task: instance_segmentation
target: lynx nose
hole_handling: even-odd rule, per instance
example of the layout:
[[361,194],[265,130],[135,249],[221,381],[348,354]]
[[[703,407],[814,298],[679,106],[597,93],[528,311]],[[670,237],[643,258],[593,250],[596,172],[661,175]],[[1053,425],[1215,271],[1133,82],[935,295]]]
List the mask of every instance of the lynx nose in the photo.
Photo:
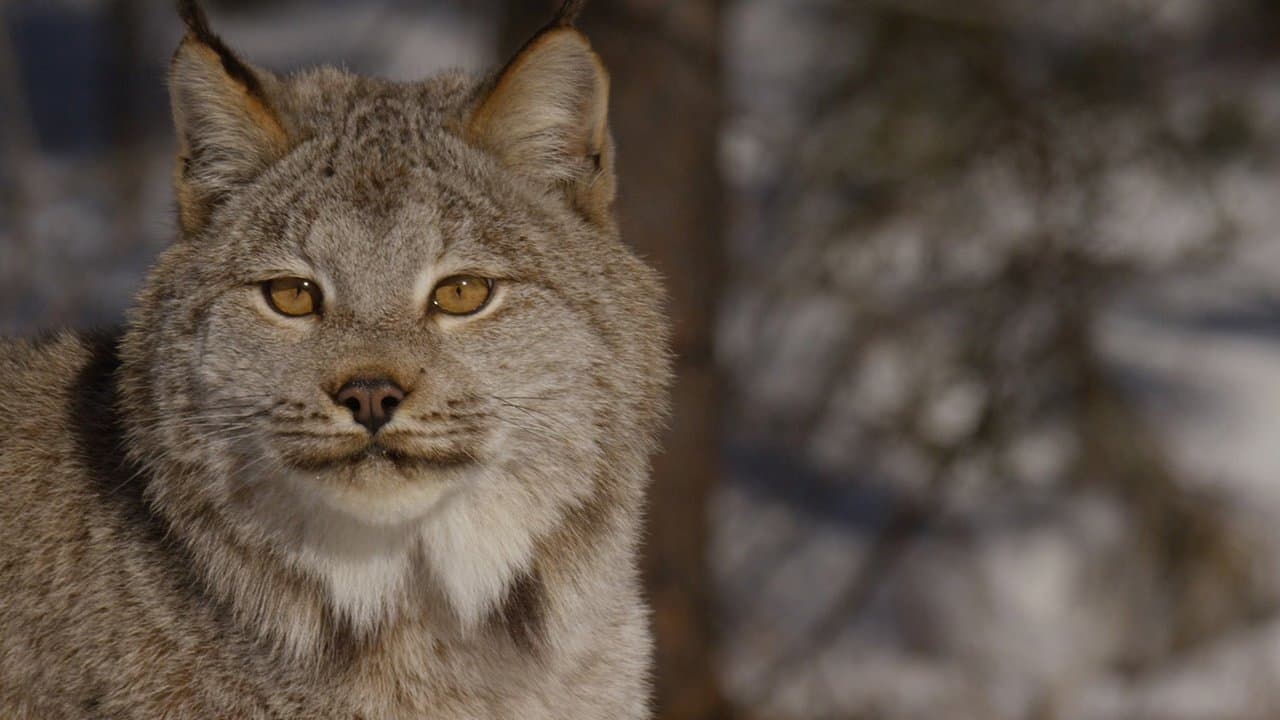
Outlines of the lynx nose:
[[356,379],[348,382],[334,395],[335,402],[351,410],[355,420],[373,434],[390,421],[396,409],[403,402],[406,392],[392,381],[384,379]]

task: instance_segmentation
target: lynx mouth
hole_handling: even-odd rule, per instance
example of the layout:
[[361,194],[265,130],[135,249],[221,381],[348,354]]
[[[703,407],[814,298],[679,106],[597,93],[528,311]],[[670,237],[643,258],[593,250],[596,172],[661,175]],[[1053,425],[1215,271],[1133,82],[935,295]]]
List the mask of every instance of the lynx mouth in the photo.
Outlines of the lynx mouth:
[[474,464],[476,460],[472,453],[455,450],[444,450],[427,453],[410,453],[385,447],[376,443],[372,443],[360,450],[336,457],[290,457],[290,463],[299,469],[310,471],[324,471],[383,466],[388,466],[398,470],[450,470]]

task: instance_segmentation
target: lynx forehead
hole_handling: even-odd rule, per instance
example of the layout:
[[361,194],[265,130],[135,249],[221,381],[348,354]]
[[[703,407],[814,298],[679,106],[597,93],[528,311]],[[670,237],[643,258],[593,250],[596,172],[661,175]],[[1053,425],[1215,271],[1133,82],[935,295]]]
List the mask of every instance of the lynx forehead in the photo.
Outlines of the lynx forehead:
[[[665,410],[668,363],[662,292],[654,274],[621,243],[613,217],[614,159],[607,123],[608,77],[585,37],[570,25],[582,2],[571,2],[501,70],[486,79],[451,73],[415,83],[392,83],[325,68],[283,77],[245,63],[217,37],[194,2],[181,2],[188,31],[172,61],[170,84],[179,148],[174,178],[180,217],[178,237],[151,270],[119,343],[70,338],[41,347],[3,347],[10,403],[53,429],[68,416],[89,433],[63,466],[44,468],[37,434],[7,434],[0,445],[0,475],[16,489],[0,510],[0,528],[19,527],[18,506],[49,508],[22,527],[26,551],[5,540],[0,587],[35,587],[22,572],[55,575],[73,591],[58,626],[65,673],[123,716],[299,716],[599,718],[644,717],[648,638],[634,559],[649,455]],[[0,610],[0,709],[6,709],[24,637],[48,604],[19,590]],[[52,566],[39,552],[41,537],[86,537],[74,563]],[[108,637],[86,608],[104,609],[138,631]],[[135,491],[103,504],[79,489],[100,482]],[[191,665],[193,654],[208,672],[165,682],[163,665]],[[26,377],[44,355],[70,358],[34,381]],[[133,653],[139,670],[124,672],[102,659]],[[43,395],[76,399],[58,414],[39,404]],[[78,696],[42,685],[30,698]],[[66,714],[25,699],[19,710]],[[147,602],[120,596],[120,587],[140,589]]]

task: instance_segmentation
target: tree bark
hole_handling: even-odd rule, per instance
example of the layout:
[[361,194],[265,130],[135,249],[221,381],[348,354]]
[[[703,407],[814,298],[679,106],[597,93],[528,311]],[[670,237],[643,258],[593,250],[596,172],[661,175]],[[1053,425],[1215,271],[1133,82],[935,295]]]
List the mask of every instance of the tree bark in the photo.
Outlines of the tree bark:
[[[644,570],[653,607],[657,650],[655,699],[659,717],[674,719],[728,718],[731,714],[716,677],[711,577],[708,566],[709,501],[720,475],[719,384],[713,353],[712,332],[722,272],[723,191],[716,158],[722,108],[720,56],[720,0],[593,0],[579,22],[612,74],[611,122],[617,144],[620,194],[618,208],[623,237],[664,274],[669,292],[677,365],[673,419],[661,453],[655,462]],[[507,1],[502,51],[511,53],[551,17],[555,2]]]
[[103,181],[115,186],[118,197],[118,210],[112,234],[120,254],[134,253],[145,240],[143,213],[143,194],[148,169],[143,148],[147,133],[140,105],[141,90],[139,86],[140,49],[143,44],[143,12],[141,0],[110,0],[105,4],[108,44],[104,52],[101,81],[106,93],[104,110],[110,144],[110,163],[103,171]]

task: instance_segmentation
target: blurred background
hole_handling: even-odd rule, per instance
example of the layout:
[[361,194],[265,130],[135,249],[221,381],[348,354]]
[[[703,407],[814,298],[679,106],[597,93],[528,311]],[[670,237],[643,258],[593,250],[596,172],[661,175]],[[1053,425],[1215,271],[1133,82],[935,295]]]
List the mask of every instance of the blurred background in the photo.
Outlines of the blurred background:
[[[619,144],[624,235],[668,277],[680,362],[676,414],[656,471],[646,569],[658,639],[657,702],[662,719],[1231,720],[1280,718],[1280,316],[1280,190],[1280,3],[1258,0],[593,0],[582,23],[614,75],[613,123]],[[118,323],[146,266],[174,233],[164,66],[181,33],[169,3],[152,0],[4,0],[0,7],[0,335]],[[210,2],[215,28],[253,62],[281,72],[322,62],[407,81],[451,65],[481,70],[501,61],[550,15],[544,0],[329,0],[252,2]]]

